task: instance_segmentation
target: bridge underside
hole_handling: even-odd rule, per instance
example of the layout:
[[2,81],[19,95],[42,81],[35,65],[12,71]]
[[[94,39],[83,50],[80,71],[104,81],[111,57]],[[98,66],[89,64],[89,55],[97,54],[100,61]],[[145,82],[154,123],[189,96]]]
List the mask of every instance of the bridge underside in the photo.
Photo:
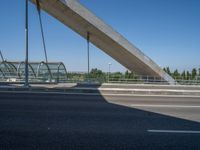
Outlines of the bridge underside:
[[[174,79],[166,73],[155,63],[147,56],[144,54],[137,48],[127,40],[96,16],[83,6],[76,0],[40,0],[40,4],[41,8],[47,12],[61,22],[82,36],[82,37],[87,38],[87,33],[90,32],[90,41],[99,48],[120,63],[128,69],[140,75],[144,75],[161,77],[167,81],[171,84],[175,83]],[[36,0],[32,0],[33,4]]]

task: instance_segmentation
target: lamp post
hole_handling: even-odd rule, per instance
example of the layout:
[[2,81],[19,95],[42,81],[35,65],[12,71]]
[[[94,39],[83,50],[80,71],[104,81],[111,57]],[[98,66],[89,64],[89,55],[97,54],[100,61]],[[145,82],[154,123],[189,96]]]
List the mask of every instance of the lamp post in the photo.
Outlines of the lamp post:
[[25,82],[24,86],[27,87],[29,87],[29,84],[28,79],[29,81],[28,76],[29,76],[28,73],[29,73],[28,66],[28,0],[25,0],[25,41],[26,47],[25,54],[26,52],[25,57]]
[[90,32],[87,32],[87,55],[88,69],[88,77],[87,81],[90,82]]
[[109,69],[108,67],[109,71],[108,69],[108,83],[110,80],[110,73],[111,65],[113,64],[109,63],[108,64]]

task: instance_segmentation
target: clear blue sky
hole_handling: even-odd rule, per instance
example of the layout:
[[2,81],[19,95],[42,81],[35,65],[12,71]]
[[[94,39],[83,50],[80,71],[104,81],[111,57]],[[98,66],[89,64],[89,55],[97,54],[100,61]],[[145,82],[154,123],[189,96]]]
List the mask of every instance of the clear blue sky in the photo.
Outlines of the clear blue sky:
[[[173,69],[177,68],[181,70],[186,69],[190,69],[194,67],[200,68],[200,0],[80,0],[80,2],[129,40],[162,67],[168,66]],[[87,71],[86,48],[86,41],[76,33],[59,22],[44,12],[42,13],[49,61],[63,61],[69,71]],[[24,51],[25,47],[24,40],[24,0],[1,0],[0,11],[0,48],[7,60],[24,60]],[[39,61],[44,60],[44,55],[42,47],[42,42],[39,27],[38,17],[36,11],[35,6],[30,3],[30,23],[30,60],[35,61]],[[91,48],[91,68],[98,68],[107,71],[109,62],[113,63],[111,67],[112,71],[123,71],[126,69],[93,45]]]

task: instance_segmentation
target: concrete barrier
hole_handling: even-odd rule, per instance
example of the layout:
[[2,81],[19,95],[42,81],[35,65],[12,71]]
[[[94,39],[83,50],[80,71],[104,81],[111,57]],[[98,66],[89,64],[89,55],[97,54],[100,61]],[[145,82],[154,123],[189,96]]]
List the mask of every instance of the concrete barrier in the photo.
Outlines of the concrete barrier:
[[138,95],[154,95],[161,96],[159,95],[173,96],[171,95],[178,96],[190,96],[194,97],[195,96],[199,96],[200,98],[200,87],[198,86],[184,86],[176,85],[178,86],[173,86],[167,85],[169,86],[148,85],[125,85],[107,84],[99,85],[91,84],[93,85],[85,84],[60,84],[58,85],[34,85],[28,88],[26,88],[21,85],[0,86],[0,92],[36,92],[34,93],[41,92],[45,92],[63,94],[83,94],[110,95],[127,95],[131,96]]

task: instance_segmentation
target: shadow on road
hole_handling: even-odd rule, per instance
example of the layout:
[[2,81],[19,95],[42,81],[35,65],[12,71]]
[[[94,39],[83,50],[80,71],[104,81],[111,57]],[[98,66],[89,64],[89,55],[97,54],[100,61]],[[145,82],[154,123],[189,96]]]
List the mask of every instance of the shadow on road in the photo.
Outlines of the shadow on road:
[[183,130],[200,130],[200,123],[186,120],[159,114],[109,103],[102,95],[97,96],[79,95],[74,94],[70,95],[58,94],[35,94],[16,94],[0,93],[0,149],[17,149],[21,150],[25,149],[60,150],[58,149],[75,150],[140,150],[187,150],[200,149],[200,134],[186,134],[164,133],[151,133],[147,131],[148,129]]

